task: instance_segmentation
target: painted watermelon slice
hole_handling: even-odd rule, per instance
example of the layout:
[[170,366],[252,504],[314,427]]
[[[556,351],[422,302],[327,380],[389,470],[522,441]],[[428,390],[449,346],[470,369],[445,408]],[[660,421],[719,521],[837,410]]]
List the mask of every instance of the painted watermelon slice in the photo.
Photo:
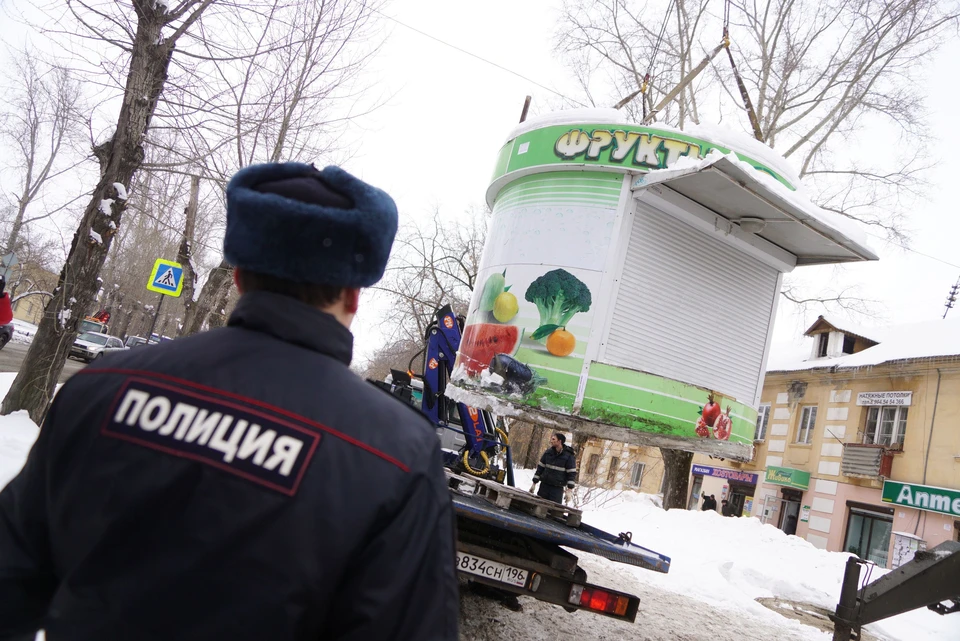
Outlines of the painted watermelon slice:
[[521,329],[515,326],[487,323],[476,323],[465,327],[459,349],[459,358],[469,375],[476,375],[488,367],[491,361],[496,354],[504,353],[513,355],[519,347],[522,336]]

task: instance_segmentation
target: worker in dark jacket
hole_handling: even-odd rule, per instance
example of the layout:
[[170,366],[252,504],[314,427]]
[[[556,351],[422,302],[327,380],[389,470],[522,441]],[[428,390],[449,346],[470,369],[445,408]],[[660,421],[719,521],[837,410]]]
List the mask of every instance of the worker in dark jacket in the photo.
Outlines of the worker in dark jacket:
[[225,257],[236,267],[235,279],[242,296],[226,328],[103,358],[73,377],[58,393],[22,472],[0,493],[0,639],[32,639],[34,630],[45,628],[47,640],[363,640],[457,640],[458,603],[452,509],[442,467],[438,439],[425,417],[351,373],[352,335],[348,329],[358,306],[360,288],[374,284],[382,275],[397,227],[397,211],[389,196],[337,168],[288,163],[254,166],[241,171],[228,183]]
[[573,449],[565,445],[565,435],[561,433],[556,433],[550,437],[550,448],[545,451],[537,468],[529,491],[533,493],[539,481],[540,488],[537,494],[541,497],[561,504],[565,497],[568,504],[572,502],[572,491],[575,485],[576,477],[576,457]]

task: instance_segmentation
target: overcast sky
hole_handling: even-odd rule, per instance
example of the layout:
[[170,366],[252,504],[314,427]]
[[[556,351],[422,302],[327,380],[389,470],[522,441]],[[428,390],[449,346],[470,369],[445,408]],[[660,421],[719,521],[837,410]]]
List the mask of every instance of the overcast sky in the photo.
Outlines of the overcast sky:
[[[534,95],[534,110],[543,114],[561,100],[532,83],[393,23],[392,33],[377,66],[385,87],[397,93],[390,105],[363,122],[368,128],[349,167],[396,197],[403,217],[427,216],[436,206],[453,221],[472,205],[481,205],[496,153],[518,120],[525,95]],[[960,174],[960,164],[953,150],[960,149],[960,128],[956,123],[958,89],[952,79],[960,51],[960,41],[949,41],[923,76],[917,90],[928,94],[929,120],[937,147],[929,152],[938,165],[924,176],[930,184],[928,199],[907,215],[911,249],[940,259],[936,260],[886,244],[881,238],[871,237],[871,244],[882,260],[843,268],[799,268],[790,276],[814,289],[853,285],[859,295],[877,302],[871,306],[875,317],[852,316],[856,323],[866,326],[940,319],[948,289],[960,276],[960,257],[954,237],[960,233],[955,196],[951,188]],[[560,0],[492,1],[470,5],[428,0],[394,0],[384,12],[407,24],[569,96],[576,96],[576,87],[553,51]],[[773,339],[777,348],[793,342],[822,310],[797,311],[791,304],[781,304]],[[377,344],[377,314],[360,314],[357,332],[360,350],[370,350]],[[894,157],[908,155],[894,143],[867,132],[857,144]]]
[[[446,45],[388,19],[382,21],[388,40],[371,70],[378,91],[391,97],[387,105],[358,122],[349,136],[353,155],[346,168],[390,193],[397,200],[403,220],[426,219],[438,208],[453,225],[472,207],[481,207],[496,155],[508,132],[517,124],[525,95],[533,95],[533,113],[545,113],[563,102],[540,84],[569,96],[577,96],[575,85],[553,51],[560,0],[493,0],[470,4],[423,0],[391,0],[383,13],[449,44]],[[860,295],[876,301],[873,318],[854,317],[861,326],[939,319],[948,289],[960,276],[960,262],[954,238],[960,231],[952,187],[960,173],[954,150],[960,148],[960,128],[955,124],[958,92],[953,79],[960,43],[951,40],[924,73],[917,90],[928,94],[929,120],[936,144],[929,154],[940,162],[925,176],[930,185],[928,199],[909,213],[910,248],[939,260],[890,246],[877,237],[870,240],[881,261],[844,268],[800,268],[791,276],[813,287],[834,287],[838,283],[857,285]],[[355,327],[359,355],[369,354],[381,340],[379,308],[373,303],[362,309]],[[814,309],[800,315],[791,305],[780,305],[774,343],[790,342],[818,316]],[[857,144],[894,157],[906,155],[893,143],[866,131]],[[8,25],[0,25],[0,37],[8,41],[15,36]],[[490,64],[459,51],[454,46],[490,60]],[[520,78],[495,64],[529,78]]]

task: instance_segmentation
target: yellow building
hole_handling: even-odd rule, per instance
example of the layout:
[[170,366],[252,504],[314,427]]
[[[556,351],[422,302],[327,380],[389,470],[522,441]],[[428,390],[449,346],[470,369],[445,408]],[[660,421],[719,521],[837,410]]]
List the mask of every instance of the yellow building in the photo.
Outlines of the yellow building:
[[[722,468],[707,457],[696,456],[690,505],[696,505],[704,493],[741,501],[738,513],[758,517],[823,549],[852,552],[883,567],[897,567],[910,558],[915,550],[934,546],[945,540],[960,540],[960,328],[960,320],[944,320],[905,326],[865,330],[821,317],[805,333],[811,342],[809,353],[793,358],[773,353],[763,385],[753,461],[747,464],[725,462]],[[716,469],[743,473],[743,477],[730,481],[727,473]],[[757,477],[751,488],[748,475]]]
[[12,306],[15,319],[38,325],[42,319],[44,310],[49,298],[49,294],[41,293],[24,296],[25,293],[33,291],[42,292],[52,292],[59,279],[59,275],[32,264],[27,264],[10,284],[8,290],[16,301]]
[[629,444],[595,438],[589,438],[584,446],[578,472],[578,483],[585,488],[598,488],[610,490],[629,490],[652,494],[656,494],[662,492],[663,474],[662,460],[658,448],[647,448]]

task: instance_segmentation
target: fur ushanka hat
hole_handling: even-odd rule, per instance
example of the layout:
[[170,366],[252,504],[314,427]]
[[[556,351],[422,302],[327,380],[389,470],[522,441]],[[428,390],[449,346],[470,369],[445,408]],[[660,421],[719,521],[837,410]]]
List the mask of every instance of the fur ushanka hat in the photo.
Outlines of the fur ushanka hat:
[[379,281],[383,274],[398,226],[398,215],[395,203],[388,194],[358,179],[336,166],[329,166],[321,171],[310,165],[290,162],[253,165],[236,172],[227,187],[227,223],[224,244],[225,259],[236,267],[296,282],[351,287],[367,287]]

